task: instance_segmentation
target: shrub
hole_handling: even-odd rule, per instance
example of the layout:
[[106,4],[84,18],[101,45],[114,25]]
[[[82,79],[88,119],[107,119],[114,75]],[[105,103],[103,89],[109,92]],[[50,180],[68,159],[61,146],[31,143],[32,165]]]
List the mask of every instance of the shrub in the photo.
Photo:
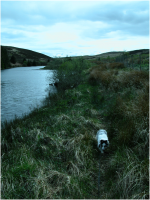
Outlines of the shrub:
[[33,59],[32,66],[36,66],[36,61],[34,60]]
[[121,85],[124,87],[129,87],[133,86],[137,88],[141,88],[145,81],[149,79],[149,75],[148,72],[144,71],[134,71],[136,70],[132,71],[129,73],[124,74],[123,78],[122,76]]
[[23,64],[26,60],[26,58],[23,58],[22,63]]
[[89,62],[94,63],[99,65],[103,63],[102,61],[98,60],[92,60]]
[[25,66],[27,66],[27,61],[24,61],[22,65]]
[[28,59],[27,66],[32,66],[32,62],[29,60]]
[[6,69],[10,67],[9,60],[8,56],[7,51],[4,47],[1,46],[1,69]]
[[[92,70],[89,76],[88,81],[90,84],[96,84],[100,83],[107,88],[108,88],[109,85],[113,80],[112,72],[108,71],[104,71],[100,69],[102,68],[96,68]],[[102,66],[100,67],[104,67],[106,66]]]
[[60,81],[59,82],[57,85],[58,90],[61,91],[69,88],[73,88],[80,84],[83,80],[84,76],[84,74],[83,70],[87,68],[88,67],[88,63],[85,60],[81,59],[75,59],[71,61],[67,61],[63,63],[59,66],[57,71],[53,72],[55,73],[54,78],[56,82]]
[[15,64],[16,63],[16,59],[14,55],[13,54],[10,60],[11,63]]
[[109,63],[108,67],[112,69],[121,69],[125,68],[124,64],[119,62],[115,62],[113,63]]

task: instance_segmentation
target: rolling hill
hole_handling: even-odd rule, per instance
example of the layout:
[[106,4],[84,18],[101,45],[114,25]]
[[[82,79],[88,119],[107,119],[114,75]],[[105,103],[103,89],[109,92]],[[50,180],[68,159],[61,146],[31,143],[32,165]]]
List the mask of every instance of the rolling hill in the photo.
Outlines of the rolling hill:
[[[28,66],[45,65],[50,61],[51,57],[48,56],[41,53],[36,52],[31,50],[15,47],[9,46],[1,46],[2,54],[2,61],[3,59],[3,55],[6,54],[6,50],[7,51],[7,56],[8,54],[7,58],[9,63],[9,65],[2,64],[2,69],[14,67]],[[12,55],[15,59],[15,61],[13,64],[11,61]],[[6,62],[6,57],[5,60],[4,62]],[[34,65],[33,63],[34,61]],[[4,54],[3,53],[4,51]]]

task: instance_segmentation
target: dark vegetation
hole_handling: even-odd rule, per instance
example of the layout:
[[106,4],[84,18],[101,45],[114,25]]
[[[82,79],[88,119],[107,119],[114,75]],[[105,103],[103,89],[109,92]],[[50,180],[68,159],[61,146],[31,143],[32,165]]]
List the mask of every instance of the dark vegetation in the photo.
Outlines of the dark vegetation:
[[8,56],[7,51],[5,48],[1,47],[1,69],[6,69],[12,67],[10,65]]
[[[57,198],[62,199],[94,199],[98,198],[105,199],[149,199],[149,76],[147,60],[150,54],[141,54],[141,61],[138,63],[139,55],[134,54],[132,58],[129,54],[125,59],[121,61],[122,57],[110,57],[91,59],[91,60],[67,58],[61,59],[53,59],[45,68],[57,70],[55,73],[55,81],[62,85],[58,87],[58,92],[54,94],[49,93],[47,97],[43,102],[43,107],[37,108],[28,115],[10,122],[6,122],[2,124],[1,152],[2,158],[2,199],[53,199]],[[100,197],[98,197],[99,152],[97,148],[96,133],[100,129],[106,129],[110,142],[110,146],[101,157],[100,178]],[[133,58],[135,66],[131,61],[131,66],[125,64]]]
[[16,63],[16,59],[14,55],[12,55],[10,61],[13,65],[14,64]]
[[40,53],[25,49],[15,47],[7,46],[1,46],[1,52],[2,62],[1,69],[11,68],[13,67],[30,66],[45,66],[51,59],[51,57],[45,55]]

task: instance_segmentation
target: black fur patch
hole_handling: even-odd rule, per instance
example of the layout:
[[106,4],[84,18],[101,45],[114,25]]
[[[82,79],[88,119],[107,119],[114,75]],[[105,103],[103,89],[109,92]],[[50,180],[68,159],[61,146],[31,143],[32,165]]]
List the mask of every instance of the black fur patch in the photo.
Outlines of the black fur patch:
[[108,145],[107,142],[107,140],[101,140],[101,144],[106,143],[104,144]]

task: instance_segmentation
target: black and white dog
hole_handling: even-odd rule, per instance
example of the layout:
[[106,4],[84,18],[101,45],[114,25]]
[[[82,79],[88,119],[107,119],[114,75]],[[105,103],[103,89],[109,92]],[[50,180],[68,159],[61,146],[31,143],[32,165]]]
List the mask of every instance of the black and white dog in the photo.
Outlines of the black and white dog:
[[109,142],[106,130],[102,129],[100,129],[97,133],[97,139],[98,145],[97,145],[99,149],[101,152],[101,153],[105,153],[102,151],[107,147],[109,146]]

